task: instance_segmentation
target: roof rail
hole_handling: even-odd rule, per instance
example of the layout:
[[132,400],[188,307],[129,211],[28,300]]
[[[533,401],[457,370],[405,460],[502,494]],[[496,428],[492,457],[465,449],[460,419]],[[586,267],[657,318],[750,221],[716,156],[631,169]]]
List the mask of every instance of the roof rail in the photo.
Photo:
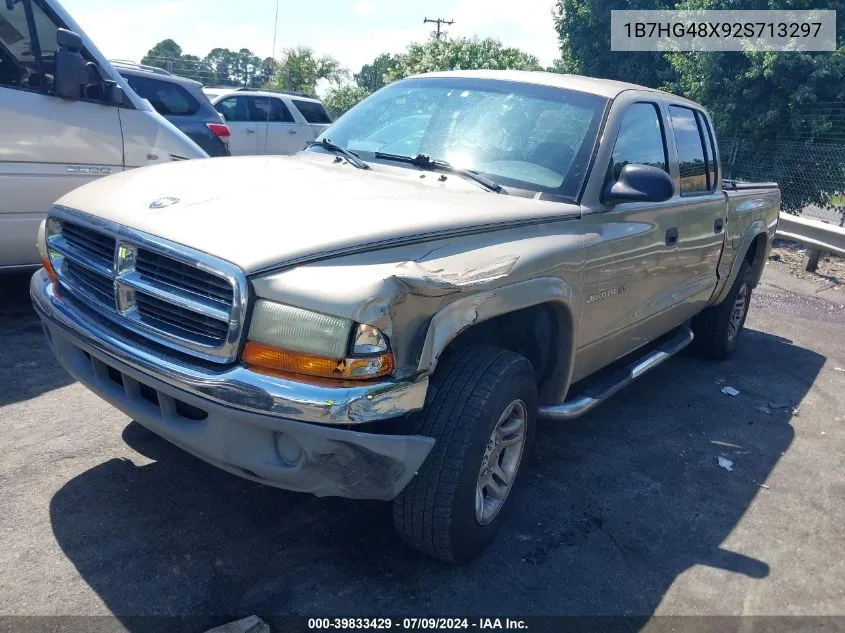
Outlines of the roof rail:
[[278,90],[261,88],[237,87],[232,89],[235,91],[251,91],[264,92],[309,98],[316,99],[317,97],[313,95],[299,91],[285,90]]
[[119,67],[142,70],[162,75],[173,76],[173,74],[165,69],[159,67],[146,65],[127,60],[115,59],[110,59],[109,62],[115,66]]

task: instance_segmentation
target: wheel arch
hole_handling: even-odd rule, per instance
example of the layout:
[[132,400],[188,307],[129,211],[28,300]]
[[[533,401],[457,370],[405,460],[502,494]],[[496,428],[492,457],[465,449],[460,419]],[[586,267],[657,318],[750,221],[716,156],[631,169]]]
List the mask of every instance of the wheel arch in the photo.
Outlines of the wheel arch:
[[575,321],[572,311],[572,289],[560,278],[537,278],[460,298],[444,307],[432,317],[427,330],[418,366],[418,372],[429,374],[434,372],[443,355],[473,344],[488,344],[512,350],[528,358],[537,373],[539,404],[559,403],[563,398],[571,376],[574,353]]
[[735,251],[735,255],[731,263],[730,273],[726,282],[722,285],[717,298],[712,304],[721,303],[729,293],[743,264],[747,261],[751,262],[753,273],[752,278],[754,288],[759,283],[762,273],[771,245],[771,237],[770,232],[764,221],[760,219],[753,222],[746,230]]
[[756,287],[760,281],[765,263],[767,260],[769,251],[771,246],[768,234],[765,230],[757,233],[751,241],[745,254],[744,259],[750,263],[752,267],[752,287]]

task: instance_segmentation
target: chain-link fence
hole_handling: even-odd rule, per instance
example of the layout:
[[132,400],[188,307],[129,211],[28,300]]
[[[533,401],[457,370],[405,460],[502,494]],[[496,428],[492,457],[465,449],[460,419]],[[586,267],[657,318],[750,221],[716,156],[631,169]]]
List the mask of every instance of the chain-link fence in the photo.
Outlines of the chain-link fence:
[[786,212],[826,221],[845,227],[845,144],[813,143],[798,141],[753,142],[746,139],[722,139],[720,143],[720,152],[722,156],[724,177],[739,180],[764,181],[777,181],[781,187],[783,199],[782,209]]

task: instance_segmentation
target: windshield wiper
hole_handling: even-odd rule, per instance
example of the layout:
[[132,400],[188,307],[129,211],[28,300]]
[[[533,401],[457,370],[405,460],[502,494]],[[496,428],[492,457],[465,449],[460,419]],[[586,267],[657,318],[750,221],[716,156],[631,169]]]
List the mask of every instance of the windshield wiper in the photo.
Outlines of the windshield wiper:
[[317,146],[340,155],[346,158],[349,163],[360,169],[370,169],[370,166],[365,162],[355,153],[331,141],[330,139],[325,138],[319,141],[314,141],[307,144],[305,148]]
[[483,186],[487,190],[497,193],[503,193],[504,190],[502,186],[472,170],[457,167],[444,160],[433,159],[429,156],[425,154],[419,154],[415,156],[409,156],[378,152],[374,152],[374,157],[378,159],[389,160],[411,164],[426,170],[448,173],[463,177]]

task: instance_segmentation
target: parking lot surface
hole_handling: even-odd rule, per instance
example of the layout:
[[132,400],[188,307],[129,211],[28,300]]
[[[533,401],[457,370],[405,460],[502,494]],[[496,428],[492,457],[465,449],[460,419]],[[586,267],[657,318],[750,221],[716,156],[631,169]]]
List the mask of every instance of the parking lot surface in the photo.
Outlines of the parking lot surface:
[[[135,632],[130,615],[202,615],[219,622],[245,615],[457,615],[606,614],[845,615],[845,307],[813,295],[818,287],[787,278],[771,263],[754,297],[742,348],[729,362],[707,362],[683,355],[666,363],[588,415],[574,422],[541,425],[512,515],[493,544],[478,559],[462,567],[445,566],[405,548],[392,531],[389,504],[314,497],[269,488],[230,476],[168,445],[72,381],[51,356],[28,300],[28,276],[4,277],[0,311],[0,563],[0,615],[118,615]],[[721,392],[726,385],[740,391],[733,397]]]

